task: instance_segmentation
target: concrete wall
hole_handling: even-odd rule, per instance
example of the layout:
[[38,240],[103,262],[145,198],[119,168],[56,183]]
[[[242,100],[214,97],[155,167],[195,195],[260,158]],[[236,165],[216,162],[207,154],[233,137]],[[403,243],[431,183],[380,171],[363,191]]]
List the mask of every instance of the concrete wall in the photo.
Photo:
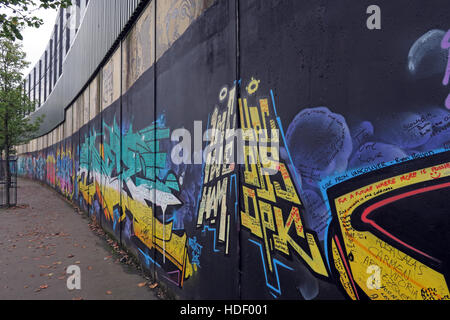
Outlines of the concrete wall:
[[[65,122],[48,135],[20,148],[19,174],[45,182],[84,209],[137,256],[151,273],[166,283],[179,298],[197,299],[449,299],[450,231],[448,201],[450,190],[450,103],[448,86],[449,26],[450,7],[446,1],[436,1],[429,5],[417,0],[377,1],[381,9],[381,30],[367,29],[369,1],[265,0],[153,0],[127,36],[77,101],[66,112]],[[280,144],[279,153],[246,140],[243,146],[230,144],[206,154],[227,156],[229,150],[244,150],[246,162],[241,165],[174,164],[171,155],[177,143],[170,138],[180,127],[201,134],[208,129],[278,129],[278,133],[267,136],[267,142]],[[263,175],[267,162],[249,163],[268,151],[275,161],[276,175]],[[195,131],[194,122],[201,121],[202,129]]]

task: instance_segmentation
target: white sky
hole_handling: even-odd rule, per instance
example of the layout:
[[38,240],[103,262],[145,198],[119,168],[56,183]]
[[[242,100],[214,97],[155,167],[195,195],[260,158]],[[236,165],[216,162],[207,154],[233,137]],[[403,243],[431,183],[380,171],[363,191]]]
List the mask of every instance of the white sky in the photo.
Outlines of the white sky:
[[41,9],[34,12],[34,16],[35,15],[43,20],[44,24],[39,28],[27,28],[22,32],[23,40],[23,49],[27,56],[26,60],[31,63],[26,70],[22,74],[27,75],[42,56],[47,46],[54,28],[54,25],[56,21],[57,14],[57,10],[49,9]]

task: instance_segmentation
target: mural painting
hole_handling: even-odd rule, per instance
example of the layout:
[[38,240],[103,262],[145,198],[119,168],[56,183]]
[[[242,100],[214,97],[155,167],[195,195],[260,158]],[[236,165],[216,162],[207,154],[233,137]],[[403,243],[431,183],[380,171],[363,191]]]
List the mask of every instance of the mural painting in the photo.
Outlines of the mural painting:
[[[66,133],[45,146],[19,156],[18,171],[21,176],[46,183],[87,212],[131,250],[149,270],[165,281],[180,297],[224,297],[265,299],[450,300],[448,284],[450,274],[448,200],[450,188],[450,109],[448,94],[450,71],[448,21],[429,13],[437,22],[421,21],[414,32],[403,21],[396,32],[406,38],[400,44],[380,32],[374,38],[355,32],[355,38],[365,43],[368,49],[351,50],[349,38],[332,36],[331,27],[323,24],[324,16],[332,23],[337,16],[335,3],[325,10],[316,10],[314,2],[240,1],[240,28],[236,29],[236,7],[224,1],[174,1],[155,7],[153,2],[102,70],[102,77],[92,82],[70,118],[74,125],[64,125]],[[186,163],[174,163],[173,154],[179,152],[174,135],[180,128],[191,132],[196,140],[195,122],[201,122],[200,143],[193,142],[189,148],[200,145],[200,153],[182,154]],[[213,32],[205,27],[211,19],[218,21]],[[313,37],[297,31],[310,25]],[[172,90],[182,94],[183,98],[174,98]],[[360,61],[369,54],[374,61]],[[353,30],[352,21],[344,29]],[[237,47],[226,51],[231,42]],[[387,46],[380,49],[377,40]],[[401,4],[385,4],[394,8]]]

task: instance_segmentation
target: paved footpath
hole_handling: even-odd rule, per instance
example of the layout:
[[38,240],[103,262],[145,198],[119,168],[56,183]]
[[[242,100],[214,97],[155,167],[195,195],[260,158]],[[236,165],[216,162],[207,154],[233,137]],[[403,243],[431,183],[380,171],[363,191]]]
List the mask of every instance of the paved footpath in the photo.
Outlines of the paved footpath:
[[[80,300],[109,300],[114,299],[153,300],[157,299],[155,291],[142,285],[147,281],[135,268],[118,262],[113,250],[106,240],[100,237],[89,228],[89,221],[84,214],[79,213],[57,193],[49,188],[28,180],[19,179],[18,192],[18,208],[0,211],[0,300]],[[81,273],[81,290],[68,291],[66,268],[72,265],[80,266]]]

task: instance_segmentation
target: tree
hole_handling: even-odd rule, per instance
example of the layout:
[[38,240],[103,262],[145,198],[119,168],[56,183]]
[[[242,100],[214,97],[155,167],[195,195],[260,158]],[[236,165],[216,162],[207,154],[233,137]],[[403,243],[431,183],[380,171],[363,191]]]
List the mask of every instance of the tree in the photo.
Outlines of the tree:
[[25,55],[20,44],[6,38],[0,38],[0,145],[5,154],[4,168],[6,176],[6,197],[7,201],[6,206],[10,207],[9,191],[9,187],[11,183],[11,176],[9,162],[10,156],[14,154],[13,146],[24,144],[31,140],[42,122],[42,118],[38,118],[33,124],[26,115],[35,110],[35,103],[30,100],[25,93],[22,86],[22,81],[23,77],[22,70],[29,64],[25,60]]
[[36,2],[35,0],[0,0],[0,37],[15,40],[17,39],[22,40],[21,30],[25,27],[34,27],[38,28],[43,24],[43,20],[33,15],[33,11],[40,8],[49,9],[56,9],[60,7],[66,8],[71,5],[72,0],[40,0]]

